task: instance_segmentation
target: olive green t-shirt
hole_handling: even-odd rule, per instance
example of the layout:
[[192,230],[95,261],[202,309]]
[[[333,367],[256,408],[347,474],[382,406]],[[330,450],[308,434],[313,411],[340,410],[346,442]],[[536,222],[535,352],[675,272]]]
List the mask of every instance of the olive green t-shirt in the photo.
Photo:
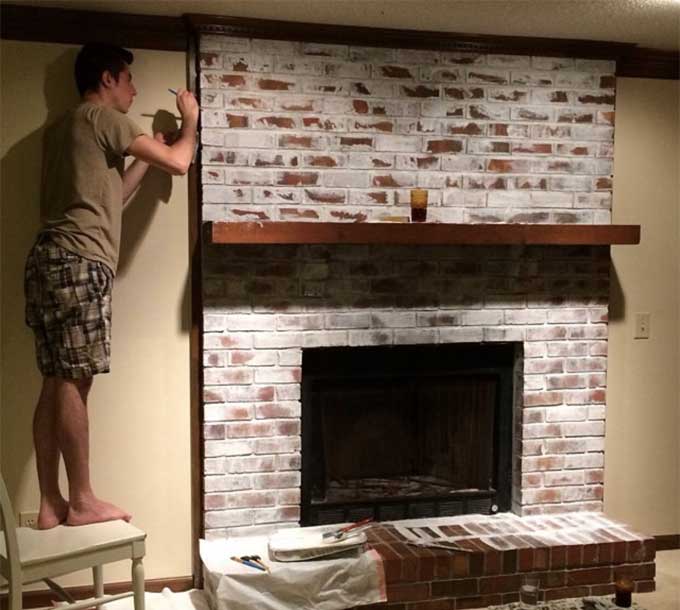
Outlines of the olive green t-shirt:
[[125,151],[136,137],[145,132],[124,114],[114,109],[89,102],[83,102],[50,128],[46,135],[43,159],[42,198],[43,233],[47,233],[56,244],[88,259],[103,262],[115,273],[118,261],[123,207],[122,184]]

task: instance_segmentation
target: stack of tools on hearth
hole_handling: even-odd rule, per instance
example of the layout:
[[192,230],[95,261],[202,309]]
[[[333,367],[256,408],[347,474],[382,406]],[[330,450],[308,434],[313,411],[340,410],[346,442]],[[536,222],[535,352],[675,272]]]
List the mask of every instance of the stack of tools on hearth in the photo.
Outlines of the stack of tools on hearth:
[[340,554],[347,554],[356,553],[362,550],[367,541],[365,529],[370,526],[372,519],[365,519],[339,528],[335,527],[328,531],[311,531],[304,529],[291,529],[281,530],[269,538],[268,544],[270,555],[275,560],[284,562],[303,561]]

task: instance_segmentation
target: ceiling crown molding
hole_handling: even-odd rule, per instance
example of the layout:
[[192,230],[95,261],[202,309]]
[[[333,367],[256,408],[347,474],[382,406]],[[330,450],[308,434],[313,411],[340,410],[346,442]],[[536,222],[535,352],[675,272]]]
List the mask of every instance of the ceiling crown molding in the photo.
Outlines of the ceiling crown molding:
[[197,33],[302,41],[336,44],[349,44],[365,46],[419,49],[459,52],[534,55],[607,59],[616,59],[630,52],[635,48],[634,44],[571,39],[464,34],[460,33],[393,29],[268,20],[200,14],[189,14],[185,16],[190,28]]
[[4,39],[79,44],[92,41],[107,42],[133,48],[186,51],[191,37],[197,34],[219,34],[244,37],[313,41],[329,43],[483,53],[495,53],[613,59],[617,61],[617,76],[665,79],[678,79],[680,73],[678,53],[660,50],[640,48],[633,44],[587,40],[480,35],[331,25],[194,14],[172,17],[49,8],[36,6],[0,4],[0,36]]

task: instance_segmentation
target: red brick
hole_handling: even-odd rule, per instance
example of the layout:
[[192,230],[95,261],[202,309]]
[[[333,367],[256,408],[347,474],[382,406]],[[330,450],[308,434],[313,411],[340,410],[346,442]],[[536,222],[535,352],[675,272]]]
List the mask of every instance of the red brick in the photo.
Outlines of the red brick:
[[563,546],[557,546],[550,549],[550,567],[552,570],[564,568],[567,562],[567,547]]
[[456,610],[462,610],[487,607],[493,605],[498,605],[503,603],[503,597],[499,593],[494,595],[487,595],[463,598],[456,599]]
[[227,123],[230,128],[244,128],[248,127],[248,117],[244,115],[236,115],[228,113],[227,112],[226,117]]
[[337,158],[329,155],[311,155],[305,158],[305,164],[315,167],[335,167],[339,164]]
[[545,570],[549,568],[549,548],[535,548],[534,551],[534,568],[537,570]]
[[572,545],[567,547],[567,552],[566,567],[570,568],[579,567],[582,565],[582,545]]
[[448,552],[437,550],[433,550],[435,555],[434,578],[437,579],[447,579],[451,577],[452,573],[452,563],[450,555]]
[[316,211],[312,209],[294,208],[290,208],[286,207],[279,210],[282,219],[291,218],[307,218],[318,219],[319,215]]
[[319,178],[319,174],[315,172],[282,172],[277,178],[277,184],[280,185],[290,186],[311,185],[317,184]]
[[363,131],[378,131],[388,133],[392,133],[394,129],[394,124],[390,121],[381,121],[370,123],[363,123],[355,120],[354,126],[356,130]]
[[242,87],[245,86],[246,81],[244,77],[239,75],[228,75],[226,74],[221,76],[221,82],[228,86],[230,88]]
[[452,560],[452,570],[451,570],[453,578],[465,577],[469,575],[470,571],[469,554],[465,553],[454,553]]
[[519,590],[522,581],[522,577],[518,574],[514,575],[509,575],[486,577],[480,578],[480,593],[504,593]]
[[340,220],[352,220],[356,222],[363,222],[367,220],[367,215],[361,212],[352,213],[341,211],[333,210],[330,214],[331,216]]
[[355,112],[360,114],[364,114],[368,113],[369,108],[368,103],[364,100],[353,100],[353,107]]
[[419,561],[420,563],[419,555],[415,550],[408,547],[402,547],[401,551],[410,555],[403,557],[401,569],[401,582],[410,582],[419,581]]
[[500,551],[487,551],[485,554],[485,561],[484,574],[490,576],[500,574],[502,569],[502,555]]
[[655,563],[646,563],[644,564],[618,566],[614,568],[614,580],[619,578],[625,576],[633,580],[653,580],[656,574]]
[[521,572],[532,571],[534,568],[534,548],[522,548],[518,550],[518,570]]
[[502,570],[503,574],[511,574],[517,572],[517,550],[511,550],[502,552]]
[[540,580],[542,589],[546,589],[562,587],[566,586],[566,580],[567,572],[561,570],[545,572],[536,575]]
[[373,138],[369,137],[354,137],[344,136],[340,138],[340,145],[344,147],[362,147],[370,149],[373,145]]
[[563,395],[559,392],[538,392],[534,393],[525,393],[524,398],[524,407],[543,406],[548,406],[559,405],[563,403]]
[[207,510],[213,510],[223,508],[226,506],[226,500],[224,494],[207,494],[204,498],[204,508]]
[[414,87],[405,86],[401,86],[401,91],[404,96],[409,97],[424,98],[428,98],[439,97],[439,88],[435,88],[429,87],[422,85],[418,85]]
[[506,593],[502,595],[502,603],[504,604],[508,604],[516,602],[520,601],[519,600],[519,592],[514,592],[510,593]]
[[597,584],[602,584],[612,582],[612,569],[608,567],[602,567],[600,568],[592,568],[581,570],[572,570],[567,573],[567,585],[572,586],[576,585]]
[[204,402],[208,403],[219,402],[224,402],[224,395],[219,391],[214,391],[210,389],[204,388],[203,394],[203,398]]
[[203,52],[199,54],[200,59],[201,67],[209,67],[220,66],[218,60],[220,56],[218,53],[211,53]]
[[470,571],[469,569],[470,576],[482,576],[484,573],[484,553],[473,553],[469,555],[469,559]]
[[393,174],[379,175],[373,176],[372,181],[372,186],[379,187],[404,187],[411,186],[412,176],[410,173],[405,177],[399,176],[394,176]]
[[594,585],[590,587],[590,595],[596,596],[609,595],[615,593],[615,584],[606,584],[604,585]]
[[204,439],[216,440],[217,439],[225,439],[225,426],[222,424],[206,424],[203,428],[203,435]]
[[312,148],[312,136],[302,136],[284,135],[279,138],[279,146],[285,148]]
[[461,597],[479,594],[478,579],[467,578],[469,579],[461,579],[446,581],[437,581],[432,583],[432,597],[442,597],[446,596],[455,597]]
[[319,117],[303,117],[303,125],[307,128],[316,128],[322,130],[328,131],[332,131],[338,129],[338,124],[329,119],[323,119]]
[[258,82],[258,87],[263,90],[281,90],[286,91],[291,90],[295,88],[295,83],[290,81],[286,81],[274,79],[259,79]]
[[584,597],[589,595],[589,587],[583,586],[579,587],[570,587],[546,590],[544,593],[545,601],[549,601],[558,599],[562,599],[576,597]]
[[383,556],[383,564],[385,572],[385,578],[387,583],[396,583],[401,581],[401,559],[389,558],[391,559],[385,559]]
[[[432,581],[434,577],[435,571],[436,557],[432,554],[426,556],[421,554],[421,556],[418,562],[418,581]],[[428,549],[422,549],[423,551]]]
[[655,553],[655,542],[652,538],[651,540],[641,541],[628,541],[627,558],[629,562],[641,562],[653,560]]
[[[455,601],[443,599],[444,600],[431,600],[429,601],[412,603],[408,605],[408,610],[454,610],[455,606]],[[391,610],[392,606],[389,606],[389,610]]]
[[454,140],[443,139],[439,140],[427,140],[427,151],[434,154],[456,152],[461,152],[463,149],[463,143],[459,140]]
[[598,544],[585,544],[583,547],[583,566],[594,566],[598,564],[599,553],[598,552]]
[[388,585],[387,590],[387,596],[388,602],[403,601],[421,601],[428,600],[430,596],[430,588],[429,583],[411,583],[407,584],[396,584]]
[[652,592],[656,590],[655,583],[652,579],[648,581],[637,581],[635,584],[635,591],[638,593],[643,593]]

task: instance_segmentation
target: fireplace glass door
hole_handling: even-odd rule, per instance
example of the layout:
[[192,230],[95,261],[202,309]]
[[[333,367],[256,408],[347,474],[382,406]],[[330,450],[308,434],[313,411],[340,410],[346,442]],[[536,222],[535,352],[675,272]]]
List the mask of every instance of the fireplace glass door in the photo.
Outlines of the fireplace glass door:
[[511,485],[512,375],[516,352],[514,345],[457,345],[312,349],[303,352],[302,401],[303,405],[302,520],[304,525],[345,521],[369,516],[379,520],[509,510]]

